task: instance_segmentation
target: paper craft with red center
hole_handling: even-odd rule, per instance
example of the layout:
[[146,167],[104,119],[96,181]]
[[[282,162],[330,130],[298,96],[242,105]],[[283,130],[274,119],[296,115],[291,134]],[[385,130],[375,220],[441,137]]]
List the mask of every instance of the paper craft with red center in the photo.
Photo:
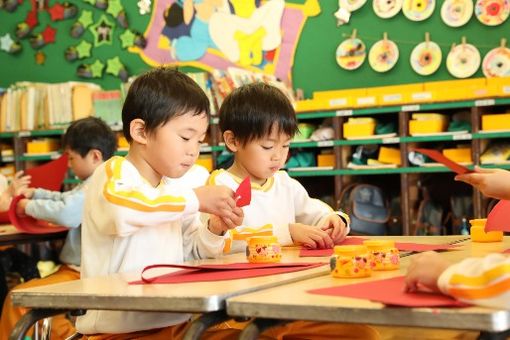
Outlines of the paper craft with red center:
[[440,163],[444,165],[453,171],[458,174],[465,174],[473,172],[473,171],[462,165],[457,163],[446,157],[440,152],[436,150],[428,149],[418,148],[413,150],[429,157],[435,161]]
[[250,177],[246,177],[240,184],[235,193],[236,205],[238,207],[243,207],[249,205],[251,201],[251,186]]
[[485,231],[510,231],[510,201],[504,200],[500,200],[494,207],[489,214],[485,226]]

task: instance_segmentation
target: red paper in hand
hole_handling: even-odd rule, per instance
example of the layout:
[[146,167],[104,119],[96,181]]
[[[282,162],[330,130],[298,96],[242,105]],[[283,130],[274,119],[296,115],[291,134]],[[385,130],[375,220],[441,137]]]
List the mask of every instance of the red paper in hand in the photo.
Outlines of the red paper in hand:
[[388,279],[373,281],[341,286],[309,290],[308,293],[314,294],[354,298],[365,299],[390,305],[408,307],[465,307],[467,305],[448,296],[439,293],[419,292],[408,293],[404,291],[405,283],[405,277],[401,276]]
[[446,157],[440,152],[436,150],[418,148],[413,150],[420,153],[421,153],[440,163],[444,165],[453,171],[458,174],[464,174],[473,172],[466,167],[457,163]]
[[59,191],[68,169],[68,159],[67,154],[63,154],[62,156],[57,159],[36,167],[25,170],[25,174],[31,176],[31,182],[30,187],[38,188],[42,188],[48,190],[55,191]]
[[28,216],[18,216],[16,213],[16,208],[17,204],[21,199],[25,198],[22,194],[13,198],[8,212],[9,220],[19,231],[32,234],[38,234],[53,233],[60,232],[68,230],[68,228],[51,224],[49,222],[41,220],[37,220],[32,217]]
[[[326,263],[274,263],[262,264],[240,263],[231,263],[233,264],[209,265],[190,266],[182,265],[154,265],[146,267],[142,272],[142,279],[137,281],[130,282],[130,284],[165,283],[207,282],[213,281],[230,280],[279,274],[299,271],[313,268],[324,265]],[[144,273],[149,270],[156,268],[182,268],[182,270],[149,278],[144,277]]]
[[[302,257],[328,257],[332,255],[333,255],[334,251],[332,248],[324,249],[314,249],[302,248],[300,251],[299,256]],[[337,245],[361,245],[365,239],[366,238],[358,237],[348,237],[345,239],[340,243]]]
[[489,214],[485,226],[485,231],[510,231],[510,201],[504,200],[500,200],[494,207]]
[[251,186],[250,177],[246,177],[240,184],[235,193],[236,205],[238,207],[243,207],[249,205],[251,201]]

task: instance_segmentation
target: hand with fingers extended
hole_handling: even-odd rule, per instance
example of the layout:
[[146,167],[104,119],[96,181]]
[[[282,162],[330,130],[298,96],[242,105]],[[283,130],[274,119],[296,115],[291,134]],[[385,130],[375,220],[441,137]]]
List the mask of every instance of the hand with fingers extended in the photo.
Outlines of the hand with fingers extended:
[[333,239],[328,232],[321,229],[320,227],[307,225],[299,223],[293,223],[289,225],[289,229],[292,239],[295,244],[299,244],[303,245],[308,248],[313,249],[318,249],[332,248],[334,245]]
[[411,292],[419,290],[420,286],[436,292],[439,292],[438,284],[438,280],[441,275],[451,264],[450,262],[446,260],[437,253],[435,252],[425,252],[418,255],[414,255],[409,266],[405,280],[405,291]]
[[200,204],[199,211],[224,218],[233,218],[233,211],[236,207],[236,202],[234,198],[234,192],[229,188],[225,186],[202,186],[194,189],[196,195]]
[[471,185],[478,189],[486,196],[498,199],[510,200],[510,171],[499,169],[487,169],[476,167],[474,172],[456,176],[454,180],[462,181]]
[[231,217],[221,217],[214,215],[210,215],[208,223],[208,229],[213,233],[220,236],[224,235],[227,230],[233,229],[242,224],[244,218],[244,214],[242,209],[238,207],[234,207]]
[[9,190],[12,197],[14,197],[23,193],[27,189],[31,182],[31,176],[29,175],[24,175],[24,171],[18,171],[14,176],[9,187]]
[[318,226],[319,228],[328,233],[335,244],[339,244],[341,242],[346,238],[348,230],[346,225],[342,218],[335,213],[332,213],[325,218]]

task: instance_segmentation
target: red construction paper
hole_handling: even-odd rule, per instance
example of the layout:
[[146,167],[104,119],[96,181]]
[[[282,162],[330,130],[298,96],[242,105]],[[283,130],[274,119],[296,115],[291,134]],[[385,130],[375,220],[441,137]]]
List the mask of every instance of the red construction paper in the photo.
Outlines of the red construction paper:
[[510,248],[505,250],[502,252],[505,254],[510,254]]
[[510,201],[504,200],[500,200],[493,208],[489,214],[485,226],[485,231],[506,231],[506,232],[510,231]]
[[30,10],[32,11],[28,12],[27,16],[25,20],[25,21],[30,28],[34,28],[38,23],[37,10]]
[[55,3],[52,7],[47,10],[50,15],[52,21],[61,20],[64,18],[64,11],[65,7],[63,5],[59,3]]
[[457,163],[446,157],[440,152],[436,150],[430,149],[417,148],[413,150],[420,153],[421,153],[440,163],[444,165],[453,171],[458,174],[464,174],[473,172],[466,167]]
[[235,193],[236,203],[237,207],[241,207],[249,205],[251,201],[251,188],[250,177],[246,177],[240,184]]
[[[300,252],[299,255],[301,257],[327,257],[331,256],[334,252],[332,248],[324,249],[309,249],[305,247],[303,247]],[[360,237],[348,237],[345,239],[340,243],[337,245],[359,245],[363,244],[363,241],[367,239]]]
[[417,292],[409,293],[404,291],[405,283],[405,276],[401,276],[393,278],[375,281],[364,282],[355,284],[310,290],[307,292],[313,294],[364,299],[383,303],[387,305],[407,307],[466,307],[468,305],[443,294],[428,292]]
[[0,224],[9,224],[11,223],[9,218],[8,211],[3,211],[5,212],[0,212]]
[[18,216],[16,213],[16,208],[17,204],[21,199],[25,198],[22,194],[13,198],[8,212],[9,220],[19,231],[32,234],[39,234],[54,233],[63,231],[68,230],[68,228],[52,224],[46,221],[34,219],[33,217],[27,216]]
[[60,191],[61,186],[67,172],[68,166],[67,167],[68,159],[67,154],[63,154],[62,156],[57,159],[36,167],[25,170],[25,174],[30,175],[31,177],[31,182],[30,187],[38,188],[42,188],[47,190],[56,191]]
[[56,29],[55,29],[48,25],[42,33],[41,33],[45,43],[48,44],[48,43],[52,43],[55,41]]
[[[287,273],[299,271],[325,265],[325,263],[276,263],[262,264],[240,263],[231,263],[233,264],[210,265],[189,266],[183,265],[164,265],[166,264],[148,266],[142,271],[141,280],[130,282],[130,284],[167,283],[205,282],[215,281],[230,280]],[[155,268],[183,268],[182,270],[149,278],[143,277],[146,271]]]

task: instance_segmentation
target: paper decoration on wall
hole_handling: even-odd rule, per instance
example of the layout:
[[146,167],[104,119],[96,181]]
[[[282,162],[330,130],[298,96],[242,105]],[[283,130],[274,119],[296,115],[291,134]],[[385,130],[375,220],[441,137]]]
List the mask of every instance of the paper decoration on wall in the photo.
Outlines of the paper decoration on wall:
[[10,34],[6,32],[6,34],[0,37],[0,50],[4,51],[10,54],[15,54],[21,51],[22,49],[22,45],[18,42],[13,40]]
[[79,77],[88,78],[101,78],[102,76],[103,70],[105,66],[101,61],[97,60],[95,60],[95,62],[91,64],[83,64],[79,66],[77,70],[77,74]]
[[337,21],[337,27],[344,24],[348,23],[350,19],[350,15],[351,15],[349,11],[345,9],[340,7],[334,14],[335,17]]
[[432,15],[435,8],[435,0],[404,0],[402,9],[404,14],[409,20],[416,21],[422,21],[428,19]]
[[0,8],[2,8],[9,12],[14,12],[17,8],[18,6],[21,2],[18,0],[6,0],[4,1],[3,2],[3,6]]
[[298,40],[307,18],[304,5],[286,2],[282,0],[258,1],[234,1],[230,2],[195,1],[191,21],[184,23],[182,2],[174,0],[155,0],[150,22],[144,34],[147,40],[147,46],[142,50],[133,50],[134,53],[140,53],[143,60],[150,65],[194,66],[210,71],[214,69],[225,70],[230,67],[243,67],[253,71],[259,71],[276,76],[283,81],[290,81],[291,69]]
[[151,0],[141,0],[137,2],[137,5],[139,9],[139,13],[140,15],[144,15],[150,13],[151,9]]
[[385,19],[393,17],[400,12],[403,4],[403,0],[373,0],[373,9],[376,15],[381,18]]
[[17,24],[15,32],[15,34],[18,39],[22,39],[26,37],[31,33],[32,29],[26,22],[22,22],[22,23]]
[[506,47],[505,48],[506,40],[502,38],[501,46],[497,48],[493,49],[487,53],[483,60],[482,67],[483,72],[486,77],[506,77],[510,76],[510,49]]
[[33,49],[37,49],[41,48],[50,43],[56,42],[55,41],[56,29],[52,28],[51,26],[47,25],[43,32],[36,34],[33,35],[30,39],[30,44]]
[[366,0],[339,0],[338,3],[340,8],[344,8],[345,9],[351,13],[357,10],[363,6],[366,2]]
[[106,10],[106,12],[116,18],[117,22],[121,27],[126,28],[129,26],[126,14],[121,4],[120,0],[109,0],[108,2],[108,6]]
[[461,44],[457,46],[454,45],[450,51],[447,57],[446,64],[447,68],[451,75],[457,78],[467,78],[475,74],[480,66],[481,62],[481,57],[479,52],[477,48],[471,44],[467,44],[464,36]]
[[352,35],[350,39],[344,40],[338,47],[336,51],[336,58],[338,65],[344,69],[349,70],[354,70],[360,67],[363,63],[366,57],[366,50],[365,45],[360,39],[356,38],[356,30],[354,30]]
[[89,57],[90,57],[91,53],[92,44],[88,42],[83,40],[77,45],[68,47],[64,53],[66,60],[71,61],[73,61],[79,59],[83,59]]
[[77,15],[78,11],[78,9],[76,5],[70,4],[66,2],[64,5],[60,4],[61,3],[56,3],[51,7],[47,10],[50,15],[52,21],[63,20],[73,18]]
[[320,5],[319,0],[306,0],[304,4],[304,11],[307,16],[312,17],[317,16],[321,13],[321,9]]
[[106,0],[91,0],[86,2],[92,3],[95,7],[99,9],[104,10],[108,7],[108,1]]
[[46,56],[43,51],[37,51],[35,54],[35,60],[36,64],[41,65],[45,64]]
[[86,28],[90,26],[93,22],[93,15],[92,11],[91,11],[86,10],[82,11],[80,16],[78,20],[74,23],[73,24],[71,28],[70,35],[74,38],[79,38],[84,32]]
[[440,47],[434,42],[430,41],[429,34],[430,33],[426,33],[425,41],[417,45],[412,51],[410,59],[411,65],[414,71],[419,74],[424,76],[433,74],[440,66],[442,57],[442,53]]
[[473,11],[473,4],[472,0],[445,0],[441,8],[441,17],[445,24],[451,27],[459,27],[465,25],[470,19],[472,15]]
[[399,55],[399,51],[397,45],[392,41],[387,39],[387,35],[388,34],[384,33],[384,38],[374,44],[371,48],[369,52],[369,63],[374,71],[379,72],[386,72],[393,68],[397,62]]
[[120,36],[121,44],[123,48],[128,48],[134,46],[138,47],[142,49],[146,47],[147,42],[145,38],[142,34],[138,32],[134,32],[130,30],[125,30]]
[[106,70],[106,73],[111,74],[118,77],[124,82],[128,81],[129,76],[127,71],[125,67],[120,60],[118,56],[113,58],[107,60]]
[[33,9],[27,13],[27,16],[25,20],[25,22],[32,30],[38,23],[37,10],[35,9]]
[[91,25],[89,29],[92,33],[94,37],[94,46],[97,47],[105,44],[110,45],[112,42],[113,33],[114,33],[115,24],[110,22],[104,14],[95,25]]
[[510,0],[477,0],[475,7],[475,14],[478,20],[482,23],[488,26],[494,26],[502,24],[508,17],[510,13]]

